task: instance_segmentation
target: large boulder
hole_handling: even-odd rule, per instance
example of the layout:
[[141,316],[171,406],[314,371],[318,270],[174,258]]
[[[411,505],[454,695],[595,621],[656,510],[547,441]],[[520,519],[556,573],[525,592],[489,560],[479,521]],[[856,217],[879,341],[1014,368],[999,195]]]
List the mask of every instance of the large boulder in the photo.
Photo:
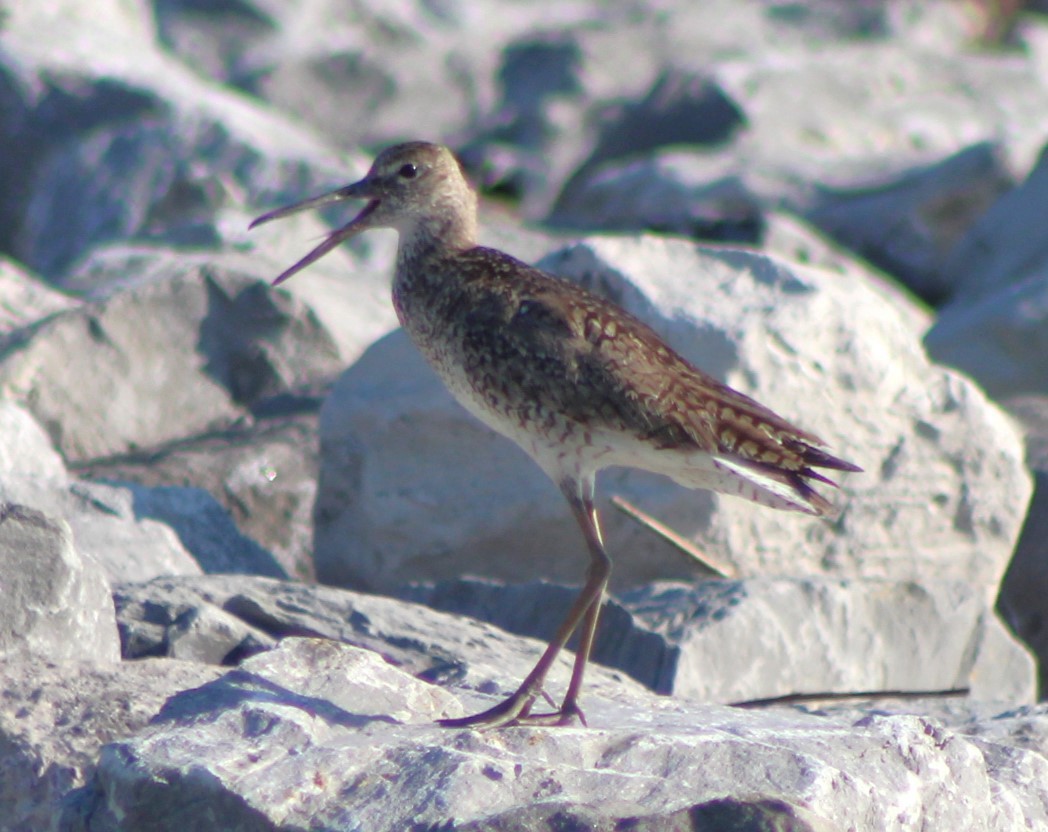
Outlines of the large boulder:
[[820,715],[789,709],[750,712],[670,701],[649,695],[589,699],[589,727],[460,731],[438,727],[432,721],[480,704],[476,696],[463,703],[450,692],[418,680],[366,651],[321,639],[288,639],[276,650],[252,658],[215,681],[172,697],[148,727],[103,749],[91,784],[69,802],[64,819],[68,830],[183,829],[188,825],[257,830],[314,826],[382,830],[452,827],[475,830],[594,828],[781,828],[808,830],[893,828],[902,823],[936,832],[964,828],[1031,828],[1048,823],[1043,796],[1048,764],[1039,746],[1028,747],[1031,728],[1043,737],[1043,714],[1014,715],[996,727],[978,719],[986,735],[968,736],[971,722],[962,717],[947,721],[887,708],[863,717],[851,712]]
[[[842,476],[841,515],[833,522],[759,508],[738,499],[688,491],[656,476],[616,469],[602,475],[602,493],[623,495],[743,574],[806,574],[970,581],[990,597],[1011,554],[1032,488],[1015,426],[969,380],[928,362],[901,300],[864,280],[742,251],[703,249],[687,242],[649,238],[594,238],[545,258],[543,265],[606,295],[650,323],[677,349],[696,364],[827,440],[832,450],[866,468],[864,473]],[[378,343],[338,380],[321,413],[321,467],[315,516],[316,572],[323,581],[386,590],[408,582],[473,574],[515,581],[540,577],[576,582],[586,563],[579,533],[560,495],[524,453],[468,416],[453,400],[401,331]],[[694,574],[694,569],[659,540],[617,513],[604,511],[605,531],[619,586]]]
[[20,341],[0,356],[0,392],[23,403],[48,430],[68,463],[124,455],[227,426],[250,415],[251,408],[275,397],[302,392],[324,382],[342,367],[338,348],[309,306],[286,293],[269,291],[265,283],[237,269],[213,265],[203,260],[170,258],[141,282],[47,319],[24,334]]
[[3,827],[13,830],[56,830],[63,800],[91,779],[101,747],[143,729],[173,693],[211,682],[220,671],[202,664],[164,660],[112,663],[91,662],[83,654],[75,659],[57,662],[34,658],[4,657],[3,692],[0,701],[0,802],[4,807]]
[[[592,657],[595,662],[620,669],[655,691],[695,700],[729,703],[803,696],[902,693],[910,695],[970,692],[976,700],[1012,704],[1028,703],[1036,697],[1036,670],[1033,658],[988,609],[984,592],[968,583],[932,581],[836,580],[813,578],[758,578],[742,581],[710,580],[692,583],[662,581],[628,590],[607,601]],[[540,581],[506,586],[490,581],[462,579],[406,588],[400,595],[438,609],[485,620],[519,635],[551,640],[579,589]]]
[[54,661],[85,659],[102,662],[119,660],[120,655],[113,603],[108,583],[100,567],[92,560],[84,558],[75,548],[72,533],[67,523],[30,508],[10,503],[0,503],[0,572],[4,577],[4,603],[0,612],[0,653],[6,662],[25,657]]

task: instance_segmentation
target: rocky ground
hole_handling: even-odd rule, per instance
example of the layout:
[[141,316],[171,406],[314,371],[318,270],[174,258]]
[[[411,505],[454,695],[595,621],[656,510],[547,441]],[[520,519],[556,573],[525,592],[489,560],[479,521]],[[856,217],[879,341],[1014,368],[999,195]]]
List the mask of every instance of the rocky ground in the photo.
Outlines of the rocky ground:
[[[0,711],[0,828],[14,830],[772,830],[1048,829],[1048,706],[1038,700],[1048,656],[1048,156],[1048,19],[1036,4],[870,0],[627,3],[473,2],[370,4],[332,0],[207,4],[136,0],[29,0],[0,5]],[[866,471],[842,478],[841,516],[829,523],[681,488],[641,472],[607,471],[599,485],[615,581],[584,701],[589,727],[447,730],[434,720],[472,712],[512,689],[531,665],[583,576],[583,545],[560,496],[522,453],[475,422],[453,402],[398,328],[388,296],[395,236],[365,234],[274,291],[268,284],[341,216],[300,216],[247,233],[252,216],[360,177],[378,147],[412,137],[448,142],[482,191],[482,240],[580,282],[640,315],[697,364],[815,433]],[[721,579],[609,503],[622,497],[700,548],[729,574]],[[563,658],[549,681],[561,692],[571,664]]]

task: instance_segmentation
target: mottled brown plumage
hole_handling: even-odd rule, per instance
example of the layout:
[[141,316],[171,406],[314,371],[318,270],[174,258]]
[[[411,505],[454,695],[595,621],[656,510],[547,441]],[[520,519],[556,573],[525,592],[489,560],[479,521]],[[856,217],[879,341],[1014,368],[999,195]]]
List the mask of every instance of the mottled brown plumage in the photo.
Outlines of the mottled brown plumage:
[[[619,464],[666,474],[685,486],[735,494],[767,506],[819,515],[830,513],[831,505],[810,483],[833,483],[814,469],[861,470],[823,450],[821,440],[689,364],[644,323],[608,301],[500,252],[476,245],[476,199],[452,154],[440,145],[414,142],[383,150],[364,179],[330,194],[263,215],[253,225],[336,200],[368,199],[359,215],[276,279],[280,283],[348,238],[368,228],[393,227],[401,233],[392,296],[401,324],[453,394],[474,416],[523,447],[560,487],[576,515],[589,546],[591,563],[585,587],[537,665],[513,695],[485,713],[444,723],[451,725],[562,724],[582,715],[577,702],[610,568],[593,503],[595,472]],[[572,678],[561,708],[552,714],[530,713],[554,658],[581,624],[581,637]]]

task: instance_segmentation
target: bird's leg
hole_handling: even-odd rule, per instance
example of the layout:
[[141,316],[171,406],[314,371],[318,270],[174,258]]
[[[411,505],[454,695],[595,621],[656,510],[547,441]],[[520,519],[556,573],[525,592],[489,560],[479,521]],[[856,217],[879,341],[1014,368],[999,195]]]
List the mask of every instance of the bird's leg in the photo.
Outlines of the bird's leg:
[[[610,559],[604,550],[596,510],[593,504],[593,478],[584,481],[566,480],[561,487],[585,535],[591,559],[586,582],[541,658],[516,691],[505,700],[489,710],[468,717],[441,720],[440,724],[449,727],[497,727],[515,724],[568,724],[576,717],[584,721],[577,703],[594,638],[611,567]],[[556,658],[581,622],[583,626],[569,687],[560,709],[556,712],[531,715],[532,705],[542,690],[545,679]]]

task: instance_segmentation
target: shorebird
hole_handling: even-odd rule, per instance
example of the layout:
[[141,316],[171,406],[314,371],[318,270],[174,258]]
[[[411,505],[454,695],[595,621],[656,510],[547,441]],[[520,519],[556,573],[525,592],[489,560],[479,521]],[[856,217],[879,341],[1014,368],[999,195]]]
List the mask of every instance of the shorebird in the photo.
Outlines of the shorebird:
[[[447,726],[561,725],[585,720],[578,702],[611,568],[594,502],[595,474],[608,466],[630,466],[666,475],[685,486],[736,495],[769,507],[821,515],[831,514],[831,503],[812,487],[812,482],[836,485],[814,469],[862,470],[824,450],[824,442],[688,363],[642,321],[610,302],[502,252],[477,245],[477,199],[452,152],[436,143],[410,142],[381,151],[364,179],[329,193],[263,214],[251,226],[343,200],[367,200],[361,211],[273,281],[277,286],[348,239],[368,229],[392,228],[400,232],[392,294],[399,322],[457,400],[483,423],[520,445],[560,488],[583,532],[590,559],[584,586],[540,659],[515,692],[494,707],[472,716],[440,721]],[[560,707],[550,712],[532,712],[553,662],[577,629],[580,634],[571,677]]]

